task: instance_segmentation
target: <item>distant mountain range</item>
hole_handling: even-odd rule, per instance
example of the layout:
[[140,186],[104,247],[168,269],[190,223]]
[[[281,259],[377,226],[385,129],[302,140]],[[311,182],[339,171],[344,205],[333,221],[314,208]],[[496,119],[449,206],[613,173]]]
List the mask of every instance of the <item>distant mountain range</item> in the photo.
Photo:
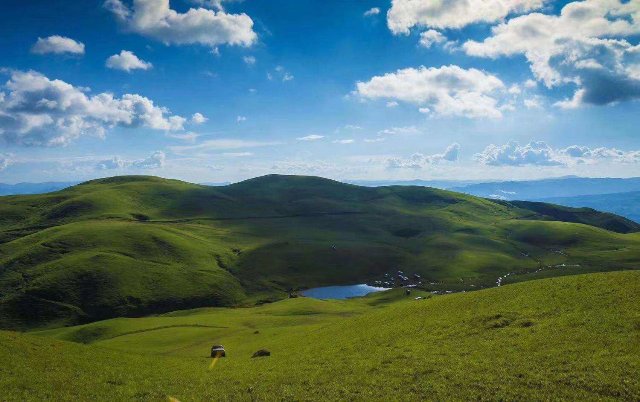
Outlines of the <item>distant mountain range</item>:
[[8,184],[0,183],[0,196],[10,195],[31,194],[41,194],[60,190],[77,184],[80,182],[45,182],[43,183],[26,183]]
[[632,192],[605,194],[589,195],[583,196],[550,198],[544,199],[541,201],[572,207],[586,207],[595,209],[601,211],[610,212],[627,218],[640,223],[640,191],[634,191]]
[[512,181],[481,183],[448,187],[447,189],[482,197],[509,200],[539,200],[553,198],[620,193],[634,191],[640,191],[640,178],[584,178],[571,177],[526,181]]

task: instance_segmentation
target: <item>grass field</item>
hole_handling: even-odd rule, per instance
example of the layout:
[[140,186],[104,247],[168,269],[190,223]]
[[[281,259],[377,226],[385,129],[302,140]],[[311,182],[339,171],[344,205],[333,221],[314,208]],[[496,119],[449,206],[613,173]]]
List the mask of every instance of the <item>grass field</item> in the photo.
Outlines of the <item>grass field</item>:
[[313,177],[267,176],[224,187],[207,187],[161,178],[132,176],[96,180],[48,195],[0,197],[0,328],[11,329],[45,328],[88,322],[119,316],[135,316],[203,306],[240,306],[281,299],[291,289],[371,281],[398,269],[422,275],[430,290],[476,289],[495,285],[498,277],[511,274],[505,282],[533,279],[546,276],[637,268],[640,252],[640,225],[620,217],[585,209],[573,209],[546,204],[497,202],[445,191],[418,187],[365,188]]
[[[79,326],[26,334],[0,331],[0,400],[168,400],[169,396],[182,401],[213,400],[470,400],[638,400],[640,392],[640,272],[626,271],[545,279],[478,291],[415,300],[396,290],[347,301],[323,301],[305,298],[291,299],[252,308],[205,308],[142,318],[120,318]],[[209,347],[218,342],[227,348],[227,356],[210,369]],[[251,354],[262,347],[271,351],[272,356],[252,359]]]

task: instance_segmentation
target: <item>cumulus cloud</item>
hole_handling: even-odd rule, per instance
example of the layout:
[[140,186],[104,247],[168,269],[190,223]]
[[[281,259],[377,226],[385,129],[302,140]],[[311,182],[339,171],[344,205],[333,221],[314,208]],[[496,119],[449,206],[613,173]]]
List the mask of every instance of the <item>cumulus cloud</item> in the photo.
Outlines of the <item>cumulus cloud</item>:
[[447,38],[442,34],[435,30],[432,29],[425,31],[420,34],[420,40],[419,42],[422,47],[429,48],[435,44],[446,42]]
[[247,65],[254,65],[256,62],[256,58],[253,56],[245,56],[244,55],[243,60]]
[[204,114],[198,113],[194,113],[192,117],[191,118],[191,123],[194,124],[202,124],[208,121],[208,118],[203,115]]
[[609,161],[623,163],[636,163],[640,162],[640,151],[625,151],[614,148],[601,147],[595,148],[591,148],[584,146],[573,145],[559,151],[560,153],[574,159],[579,163],[592,163],[600,161]]
[[138,58],[133,52],[125,50],[121,50],[120,54],[113,55],[108,58],[106,62],[106,66],[111,69],[115,69],[124,71],[129,72],[136,69],[145,70],[151,69],[153,65]]
[[48,54],[64,54],[83,55],[85,52],[85,45],[82,43],[74,40],[70,38],[57,35],[53,35],[46,38],[38,38],[37,42],[31,48],[32,53],[41,55]]
[[390,30],[395,34],[409,34],[411,28],[419,26],[443,29],[448,28],[461,28],[472,23],[487,22],[494,22],[514,13],[520,13],[539,8],[544,4],[545,0],[458,0],[436,1],[414,0],[393,0],[391,9],[387,12],[387,22]]
[[170,0],[133,0],[131,7],[126,4],[121,0],[107,0],[103,5],[109,10],[121,21],[128,30],[162,42],[167,45],[183,45],[198,44],[214,48],[220,45],[227,45],[250,46],[256,42],[257,36],[253,29],[253,21],[247,14],[229,14],[220,8],[215,9],[201,8],[191,8],[184,13],[180,13],[170,8]]
[[77,87],[60,80],[53,80],[35,71],[11,71],[9,80],[2,88],[8,92],[0,92],[0,139],[8,143],[30,146],[56,146],[65,145],[77,138],[84,135],[104,137],[107,131],[115,126],[126,127],[145,127],[157,130],[173,131],[182,130],[186,119],[170,113],[168,109],[155,105],[152,100],[137,94],[126,94],[119,98],[110,93],[101,93],[91,96],[86,88]]
[[365,12],[364,15],[365,17],[374,16],[380,14],[380,8],[376,7],[373,7]]
[[118,170],[130,168],[141,169],[156,169],[164,167],[166,159],[165,153],[161,151],[155,151],[153,154],[146,158],[137,160],[125,160],[119,157],[115,157],[97,162],[95,166],[95,170]]
[[481,152],[474,155],[474,160],[485,165],[496,166],[523,166],[527,165],[548,166],[556,166],[565,164],[557,157],[557,152],[544,142],[540,141],[536,142],[531,142],[521,147],[517,142],[512,141],[504,145],[489,145]]
[[419,111],[437,116],[460,116],[472,118],[486,117],[493,118],[502,118],[499,102],[498,95],[505,90],[505,85],[500,79],[493,75],[473,68],[465,69],[454,65],[438,67],[407,68],[371,78],[368,82],[357,82],[355,93],[364,99],[383,99],[406,102],[420,106]]
[[408,158],[389,158],[385,161],[388,169],[422,169],[428,166],[444,162],[456,162],[459,158],[460,146],[458,143],[454,143],[449,145],[443,153],[430,155],[425,155],[421,153],[415,153]]
[[165,163],[166,157],[165,153],[161,151],[157,151],[147,158],[140,160],[133,161],[132,167],[136,168],[145,169],[155,169],[163,167]]
[[487,147],[480,153],[474,155],[474,159],[483,164],[493,166],[562,166],[588,163],[589,164],[601,162],[628,163],[640,163],[640,151],[625,151],[614,148],[601,147],[593,148],[578,145],[574,145],[564,148],[553,148],[544,142],[534,142],[521,146],[516,142],[510,142],[504,145],[491,145]]
[[640,34],[640,4],[636,1],[604,0],[574,1],[565,5],[558,15],[534,13],[513,18],[493,28],[490,36],[482,41],[468,41],[462,46],[468,55],[493,58],[521,54],[525,56],[535,77],[549,88],[570,84],[577,87],[572,97],[558,103],[559,107],[572,108],[587,104],[601,105],[640,98],[640,46],[626,40]]
[[320,140],[324,138],[324,136],[315,134],[305,136],[296,138],[299,141],[315,141]]

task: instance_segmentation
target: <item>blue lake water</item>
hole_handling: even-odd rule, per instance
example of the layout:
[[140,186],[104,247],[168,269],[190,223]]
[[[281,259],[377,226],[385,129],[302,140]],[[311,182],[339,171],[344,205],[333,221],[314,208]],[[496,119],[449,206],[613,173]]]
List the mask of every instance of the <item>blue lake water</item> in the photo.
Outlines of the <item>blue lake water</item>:
[[356,297],[364,296],[371,293],[387,290],[387,288],[375,287],[364,284],[356,284],[358,285],[336,286],[322,287],[309,289],[301,292],[303,296],[321,299],[346,299]]

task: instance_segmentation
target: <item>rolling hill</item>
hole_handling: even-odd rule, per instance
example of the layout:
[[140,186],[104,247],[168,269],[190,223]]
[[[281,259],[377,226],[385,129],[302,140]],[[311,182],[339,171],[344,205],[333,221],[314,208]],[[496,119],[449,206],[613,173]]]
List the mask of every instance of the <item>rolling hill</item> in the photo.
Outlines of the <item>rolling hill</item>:
[[[398,289],[348,301],[325,301],[303,298],[291,299],[252,308],[206,308],[142,318],[123,318],[29,334],[0,331],[0,399],[4,401],[57,400],[382,400],[638,400],[640,396],[640,317],[637,307],[640,302],[640,271],[589,274],[532,281],[485,290],[413,300]],[[211,344],[224,344],[228,355],[213,365],[208,355]],[[252,359],[252,354],[263,347],[269,350],[272,356]]]
[[495,286],[497,278],[511,273],[507,281],[519,281],[557,275],[636,268],[640,253],[640,225],[620,217],[587,209],[574,209],[547,204],[494,201],[437,189],[395,186],[371,188],[345,184],[321,178],[270,175],[227,186],[210,187],[146,176],[125,176],[90,181],[52,194],[0,197],[0,327],[9,329],[61,326],[121,316],[136,316],[202,306],[238,306],[272,301],[286,296],[290,289],[370,281],[397,269],[422,275],[429,290],[461,290]]

